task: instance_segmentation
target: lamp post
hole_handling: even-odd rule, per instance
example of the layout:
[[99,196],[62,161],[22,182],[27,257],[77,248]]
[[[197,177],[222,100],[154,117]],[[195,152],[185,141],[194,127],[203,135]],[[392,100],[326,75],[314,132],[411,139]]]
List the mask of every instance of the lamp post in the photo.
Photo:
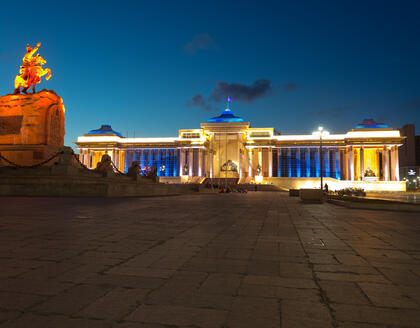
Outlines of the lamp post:
[[320,140],[320,149],[319,147],[320,153],[320,178],[321,190],[323,190],[323,159],[322,144],[322,140],[323,136],[324,138],[328,136],[329,134],[330,133],[322,128],[324,127],[320,127],[317,129],[319,130],[312,133],[315,136],[319,136]]

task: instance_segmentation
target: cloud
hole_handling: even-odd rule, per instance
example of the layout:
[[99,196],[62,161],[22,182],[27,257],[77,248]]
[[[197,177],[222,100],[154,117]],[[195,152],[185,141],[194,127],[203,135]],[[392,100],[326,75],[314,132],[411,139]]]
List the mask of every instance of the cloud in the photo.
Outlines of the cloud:
[[252,85],[247,85],[235,83],[230,83],[221,81],[217,82],[216,86],[213,90],[210,96],[210,100],[217,102],[225,101],[229,95],[234,101],[239,101],[249,103],[251,103],[257,99],[267,96],[272,89],[271,81],[267,79],[256,79]]
[[291,82],[287,83],[282,85],[284,86],[282,86],[285,91],[292,92],[296,90],[297,86],[298,85],[294,82]]
[[216,47],[212,37],[208,34],[198,34],[193,37],[191,41],[188,42],[185,46],[185,52],[189,54],[193,55],[198,51],[202,51],[206,50],[215,49]]
[[196,94],[196,95],[186,102],[186,106],[189,107],[201,107],[206,110],[210,111],[212,108],[212,106],[206,102],[206,101],[202,95],[200,94]]

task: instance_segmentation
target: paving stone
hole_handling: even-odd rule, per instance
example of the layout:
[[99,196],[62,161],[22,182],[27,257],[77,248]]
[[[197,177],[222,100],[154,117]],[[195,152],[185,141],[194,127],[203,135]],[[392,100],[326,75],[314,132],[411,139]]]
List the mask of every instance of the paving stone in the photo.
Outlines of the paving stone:
[[0,292],[0,308],[7,309],[16,309],[22,311],[31,307],[36,304],[46,300],[46,297],[32,294],[19,293],[5,292]]
[[[122,323],[114,323],[112,326],[112,328],[168,328],[168,326],[167,325],[153,324],[148,323],[130,322],[126,322]],[[176,327],[182,328],[184,328],[180,326],[179,326]],[[185,327],[185,328],[189,328],[187,327]]]
[[225,310],[229,310],[234,298],[233,296],[220,294],[199,292],[187,285],[178,285],[170,288],[164,287],[149,294],[144,303],[154,305],[158,304],[163,305],[187,306],[189,307]]
[[308,264],[298,263],[280,263],[279,270],[280,268],[279,274],[280,276],[285,277],[292,277],[299,278],[312,279],[312,274],[313,276],[312,270],[310,269]]
[[168,278],[176,271],[174,270],[165,269],[149,268],[141,268],[122,265],[123,266],[117,266],[105,272],[110,274],[125,275],[129,275],[146,277],[161,278]]
[[365,265],[369,265],[367,261],[360,256],[349,254],[336,254],[335,257],[340,263],[347,265],[356,265],[354,266],[360,265],[358,266]]
[[208,293],[213,293],[229,295],[236,295],[237,291],[243,277],[240,275],[235,274],[231,274],[211,273],[200,287],[199,292]]
[[29,279],[0,279],[0,291],[19,292],[26,293],[30,293],[44,295],[53,295],[72,286],[72,284],[68,283],[60,282],[56,282],[51,280]]
[[316,275],[320,280],[344,281],[365,282],[372,282],[384,284],[388,284],[390,283],[387,279],[380,275],[357,274],[351,273],[344,273],[338,272],[340,273],[322,272],[317,272]]
[[278,301],[274,299],[250,297],[246,297],[240,296],[235,299],[228,319],[228,327],[265,327],[269,328],[280,327],[280,317]]
[[419,286],[420,284],[420,276],[419,276],[415,274],[410,270],[402,268],[397,268],[395,265],[394,267],[389,269],[387,268],[379,268],[380,271],[390,280],[395,284],[397,285],[414,286]]
[[152,289],[156,288],[164,283],[165,279],[153,277],[134,276],[113,274],[106,273],[104,274],[97,274],[92,276],[84,281],[84,282],[88,284],[105,285],[116,286],[128,288],[137,288]]
[[57,327],[64,328],[109,328],[112,326],[108,323],[100,320],[96,320],[77,318],[71,318],[63,316],[55,315],[44,315],[32,314],[28,313],[17,319],[5,323],[0,327],[5,328],[59,328]]
[[158,323],[167,325],[184,326],[197,326],[205,328],[221,327],[226,319],[227,312],[218,310],[197,308],[181,306],[161,305],[142,305],[125,319],[129,321],[138,321],[148,323]]
[[77,285],[61,293],[54,296],[47,301],[33,308],[36,311],[46,313],[56,313],[69,315],[78,312],[80,309],[89,304],[106,293],[108,289],[103,287],[91,285]]
[[314,302],[320,301],[320,297],[318,289],[306,289],[290,288],[275,286],[264,285],[260,285],[242,284],[239,290],[238,294],[244,296],[263,297],[283,299],[299,300],[303,300],[307,301]]
[[303,301],[289,300],[281,300],[281,311],[282,327],[333,327],[333,320],[331,316],[327,307],[319,302],[315,303]]
[[314,267],[314,271],[324,272],[343,273],[367,274],[381,274],[374,267],[370,266],[362,266],[346,265],[338,264],[340,265],[320,264],[315,264]]
[[380,306],[396,308],[416,308],[420,306],[408,297],[403,295],[401,291],[396,287],[392,285],[385,285],[370,283],[359,283],[358,284],[363,291],[371,301],[374,304]]
[[150,290],[144,289],[130,289],[117,287],[109,292],[107,294],[91,303],[81,311],[77,315],[93,318],[119,320],[137,307],[137,303],[143,299]]
[[21,314],[21,312],[15,311],[3,310],[1,311],[0,312],[0,324],[5,322],[16,318],[20,316]]
[[372,306],[342,305],[344,304],[333,304],[332,306],[335,312],[335,315],[338,321],[349,321],[363,323],[372,323],[386,325],[397,325],[409,327],[419,327],[419,312],[415,310],[383,308]]
[[[319,281],[320,285],[323,291],[329,300],[334,303],[354,304],[369,305],[369,301],[357,284],[353,282],[341,281]],[[384,285],[378,285],[379,287]]]
[[316,288],[315,282],[311,279],[301,279],[287,278],[272,276],[259,276],[249,275],[244,278],[244,283],[249,284],[260,285],[273,286],[277,286],[295,288]]
[[320,264],[339,264],[339,263],[336,258],[332,255],[328,254],[322,254],[316,253],[318,254],[309,254],[309,258],[311,263]]
[[253,192],[245,194],[204,195],[200,194],[169,197],[110,199],[90,198],[30,198],[0,197],[1,218],[0,223],[0,327],[115,327],[119,328],[264,327],[334,327],[338,328],[419,327],[420,307],[420,244],[418,237],[420,226],[417,213],[357,210],[327,204],[302,204],[300,200],[278,192]]
[[359,323],[349,322],[339,322],[338,325],[339,328],[382,328],[383,326],[384,325],[378,324]]

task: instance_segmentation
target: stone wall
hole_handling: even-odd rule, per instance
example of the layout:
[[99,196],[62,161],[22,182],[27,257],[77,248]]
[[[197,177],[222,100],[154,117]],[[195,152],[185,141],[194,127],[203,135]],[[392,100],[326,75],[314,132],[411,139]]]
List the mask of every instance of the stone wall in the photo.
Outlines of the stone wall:
[[[338,190],[346,188],[362,188],[366,191],[406,191],[406,185],[405,181],[359,181],[339,180],[331,178],[323,178],[323,184],[327,183],[329,187],[329,190]],[[320,188],[320,178],[309,178],[303,177],[299,178],[295,177],[291,178],[281,177],[264,177],[263,183],[267,183],[272,184],[281,188],[287,189],[316,188]]]

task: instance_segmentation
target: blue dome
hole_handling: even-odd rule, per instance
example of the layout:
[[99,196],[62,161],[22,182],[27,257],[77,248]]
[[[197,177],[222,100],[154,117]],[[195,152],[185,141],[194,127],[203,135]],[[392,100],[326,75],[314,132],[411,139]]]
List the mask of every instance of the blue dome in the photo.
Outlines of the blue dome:
[[99,128],[100,129],[92,130],[85,135],[106,135],[123,137],[120,133],[113,130],[112,129],[111,125],[103,125]]
[[370,129],[385,128],[389,128],[389,126],[385,124],[381,123],[377,123],[373,118],[365,118],[362,123],[355,126],[354,128],[357,129],[364,129],[362,128]]
[[234,115],[233,116],[233,112],[228,108],[226,108],[222,113],[221,115],[214,117],[208,120],[207,119],[207,123],[218,123],[237,122],[243,122],[245,121],[241,118]]

